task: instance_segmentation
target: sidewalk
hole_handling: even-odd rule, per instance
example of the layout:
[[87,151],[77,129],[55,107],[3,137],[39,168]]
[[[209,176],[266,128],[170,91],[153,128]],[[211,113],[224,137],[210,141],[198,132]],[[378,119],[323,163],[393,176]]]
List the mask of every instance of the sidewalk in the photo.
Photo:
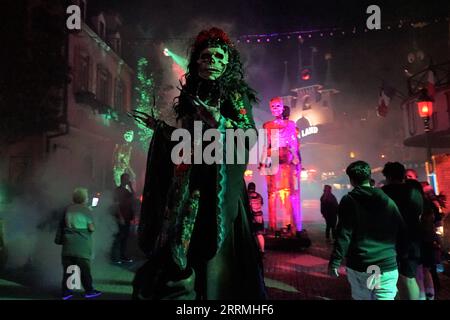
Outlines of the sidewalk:
[[328,259],[332,248],[332,244],[325,242],[324,231],[324,224],[315,222],[304,223],[304,229],[307,230],[312,242],[311,247],[301,252],[266,251],[264,263],[266,285],[268,289],[269,299],[278,300],[345,300],[351,298],[350,289],[345,276],[345,270],[342,268],[341,272],[342,276],[338,278],[331,278],[327,274]]
[[[337,278],[331,278],[326,274],[328,261],[332,246],[325,241],[324,232],[325,224],[314,216],[303,224],[307,231],[312,241],[312,246],[302,252],[267,251],[264,260],[265,280],[270,300],[346,300],[351,299],[349,285],[345,276],[345,269],[341,267],[341,276]],[[102,291],[103,295],[96,299],[105,300],[130,300],[132,289],[131,283],[134,276],[134,272],[142,261],[126,265],[119,266],[98,262],[92,266],[95,288]],[[42,284],[34,285],[30,283],[29,279],[37,279],[33,274],[24,269],[0,275],[0,299],[17,299],[24,300],[31,299],[60,300],[59,278],[61,270],[55,275],[55,281],[53,286]],[[450,300],[450,267],[446,265],[446,272],[439,274],[441,280],[442,288],[438,300]],[[81,292],[75,299],[83,299]],[[55,268],[59,268],[58,264]]]
[[[345,276],[345,268],[341,267],[340,272],[341,276],[338,278],[331,278],[326,274],[327,270],[328,261],[332,248],[332,244],[326,242],[325,237],[325,225],[323,222],[311,221],[303,225],[312,240],[312,246],[303,252],[293,252],[267,251],[265,256],[264,263],[266,285],[268,289],[269,299],[278,300],[347,300],[351,299],[350,287]],[[445,267],[445,272],[439,274],[441,282],[441,291],[437,297],[438,300],[450,300],[450,267],[446,262]]]

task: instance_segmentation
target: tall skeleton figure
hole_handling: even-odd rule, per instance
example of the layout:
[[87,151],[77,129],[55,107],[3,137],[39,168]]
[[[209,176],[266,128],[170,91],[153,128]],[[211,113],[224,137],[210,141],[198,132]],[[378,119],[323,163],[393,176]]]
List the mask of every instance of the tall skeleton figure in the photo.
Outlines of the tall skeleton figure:
[[[134,282],[134,299],[265,299],[265,289],[257,243],[251,229],[252,218],[244,178],[246,164],[217,162],[211,164],[192,162],[192,153],[182,149],[183,162],[175,164],[173,160],[174,149],[179,143],[170,139],[173,133],[180,133],[175,128],[136,111],[133,116],[155,130],[149,152],[139,231],[139,245],[150,259],[137,272]],[[181,93],[174,106],[180,128],[195,138],[194,129],[200,123],[204,130],[211,129],[219,134],[219,140],[225,139],[224,129],[255,130],[250,103],[256,101],[255,93],[244,81],[239,54],[226,34],[221,29],[213,28],[199,33],[192,47],[185,84],[180,88]],[[215,152],[223,156],[229,145],[223,142],[223,150]],[[246,159],[252,145],[248,144],[243,152]],[[208,145],[201,151],[206,152]]]
[[131,166],[130,161],[131,163],[132,146],[131,144],[134,138],[134,134],[133,130],[128,130],[123,135],[124,139],[124,143],[120,144],[116,144],[113,156],[113,172],[114,182],[117,188],[121,185],[121,178],[122,174],[127,173],[130,175],[131,180],[135,180],[136,175],[135,175],[134,171]]
[[[282,99],[278,97],[270,100],[270,109],[275,119],[264,123],[263,127],[267,133],[266,141],[267,153],[267,158],[263,160],[262,166],[267,167],[272,167],[272,170],[266,172],[266,177],[268,193],[269,225],[269,230],[276,231],[285,228],[293,235],[302,230],[300,198],[300,180],[301,160],[296,126],[294,122],[289,119],[289,107],[284,106]],[[277,160],[277,165],[273,167],[273,160],[275,156]]]

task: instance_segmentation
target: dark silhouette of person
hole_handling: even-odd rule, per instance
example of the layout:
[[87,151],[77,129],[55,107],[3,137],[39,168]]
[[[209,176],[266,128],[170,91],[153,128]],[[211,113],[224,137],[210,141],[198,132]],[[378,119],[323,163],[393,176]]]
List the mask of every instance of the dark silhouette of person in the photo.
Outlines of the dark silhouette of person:
[[264,236],[264,221],[263,214],[262,210],[263,200],[262,196],[256,191],[256,187],[255,183],[251,182],[248,185],[248,194],[249,198],[250,206],[253,216],[253,225],[254,231],[256,235],[261,253],[264,254],[265,241]]
[[421,256],[420,249],[420,217],[423,211],[423,196],[417,186],[417,182],[411,181],[405,182],[405,168],[400,162],[389,162],[385,164],[382,172],[386,179],[386,184],[381,188],[396,204],[407,226],[407,234],[408,248],[407,257],[399,259],[399,281],[398,286],[400,299],[405,300],[419,300],[419,288],[416,279],[417,269],[419,265]]
[[336,226],[337,222],[338,202],[336,198],[332,193],[332,187],[329,185],[325,185],[324,188],[323,193],[320,199],[320,207],[321,213],[324,218],[326,222],[326,240],[330,239],[330,230],[333,239],[336,239]]
[[120,186],[115,189],[114,200],[115,204],[113,213],[116,219],[118,230],[113,243],[112,252],[112,262],[117,263],[128,262],[132,262],[131,258],[127,257],[127,247],[130,231],[131,223],[135,216],[134,203],[134,192],[129,174],[125,173],[120,176],[121,183]]

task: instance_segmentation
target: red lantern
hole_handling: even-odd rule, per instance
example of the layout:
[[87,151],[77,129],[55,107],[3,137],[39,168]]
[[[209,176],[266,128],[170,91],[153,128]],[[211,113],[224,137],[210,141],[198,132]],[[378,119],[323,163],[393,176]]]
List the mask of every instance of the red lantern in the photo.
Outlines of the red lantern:
[[433,112],[433,100],[428,94],[427,90],[423,89],[420,97],[419,98],[417,103],[418,109],[419,114],[421,118],[429,118],[432,116]]
[[302,80],[306,81],[310,80],[311,76],[311,70],[308,68],[304,68],[301,72],[301,76]]
[[431,101],[418,101],[417,106],[418,104],[418,109],[420,117],[422,118],[431,117],[431,116],[433,113],[433,102]]

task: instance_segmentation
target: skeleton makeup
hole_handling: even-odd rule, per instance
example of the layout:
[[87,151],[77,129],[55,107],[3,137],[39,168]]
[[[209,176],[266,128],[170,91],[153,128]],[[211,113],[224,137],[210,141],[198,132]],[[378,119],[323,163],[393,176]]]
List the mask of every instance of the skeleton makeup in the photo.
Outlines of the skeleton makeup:
[[220,47],[212,47],[210,48],[206,48],[200,53],[200,57],[197,61],[198,65],[198,73],[200,77],[206,80],[216,80],[222,76],[225,71],[227,66],[229,62],[229,56],[228,52]]
[[282,116],[284,109],[284,104],[281,98],[277,97],[270,100],[270,106],[271,112],[273,116],[278,118]]
[[134,131],[132,130],[128,130],[130,131],[126,131],[123,136],[125,141],[129,143],[133,141],[134,137]]

